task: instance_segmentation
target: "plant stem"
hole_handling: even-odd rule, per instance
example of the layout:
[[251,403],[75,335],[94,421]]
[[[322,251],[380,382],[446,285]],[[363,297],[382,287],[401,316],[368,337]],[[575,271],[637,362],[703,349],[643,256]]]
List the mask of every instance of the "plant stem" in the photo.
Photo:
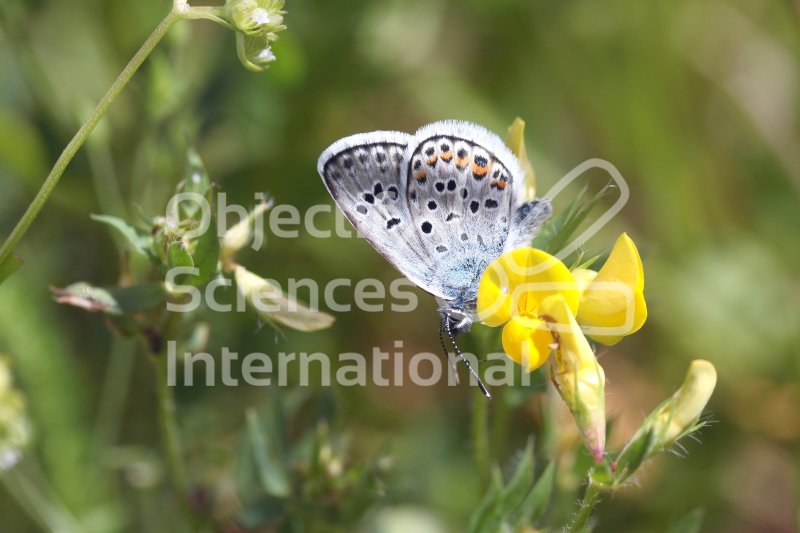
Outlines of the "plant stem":
[[45,529],[52,531],[69,532],[79,532],[81,528],[77,520],[59,503],[54,500],[51,494],[45,495],[46,489],[42,487],[37,487],[35,483],[20,471],[23,465],[18,465],[9,472],[0,472],[0,483],[6,488],[8,492],[27,513],[32,519]]
[[152,356],[156,377],[159,425],[170,478],[175,490],[179,493],[181,499],[185,499],[189,495],[190,485],[183,461],[183,455],[178,426],[175,415],[175,404],[173,390],[169,384],[167,375],[169,360],[165,353]]
[[151,355],[156,375],[156,382],[158,409],[158,419],[163,451],[166,457],[167,469],[170,481],[177,496],[181,508],[188,524],[194,526],[196,519],[189,505],[191,487],[183,459],[183,453],[178,425],[175,414],[175,405],[173,389],[168,383],[167,370],[169,362],[166,354]]
[[490,476],[489,430],[488,417],[489,400],[480,394],[473,394],[472,422],[471,426],[472,436],[473,451],[477,468],[482,482],[488,483]]
[[0,248],[0,264],[11,253],[37,216],[55,188],[68,165],[100,120],[104,117],[110,106],[163,37],[181,16],[177,10],[172,9],[146,40],[109,88],[94,110],[65,148],[59,157],[36,195],[19,221]]
[[599,486],[590,481],[587,488],[577,513],[574,519],[567,529],[568,533],[575,533],[584,531],[591,517],[595,507],[599,500],[602,492]]

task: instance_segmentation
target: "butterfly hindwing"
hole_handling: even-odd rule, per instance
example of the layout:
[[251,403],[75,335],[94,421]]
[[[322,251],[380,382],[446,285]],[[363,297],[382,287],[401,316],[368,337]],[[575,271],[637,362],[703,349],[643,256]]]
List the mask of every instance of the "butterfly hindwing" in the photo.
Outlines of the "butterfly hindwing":
[[446,297],[430,263],[430,259],[413,224],[406,196],[406,149],[413,136],[398,132],[373,132],[346,137],[333,144],[319,157],[318,170],[327,188],[337,205],[359,233],[398,270],[418,286],[437,297]]

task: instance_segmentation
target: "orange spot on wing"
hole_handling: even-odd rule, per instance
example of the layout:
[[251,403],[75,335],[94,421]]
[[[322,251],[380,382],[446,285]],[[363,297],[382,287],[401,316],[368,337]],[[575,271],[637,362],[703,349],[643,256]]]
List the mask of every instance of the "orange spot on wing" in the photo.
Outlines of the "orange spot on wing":
[[435,165],[438,156],[434,155],[426,159],[426,163],[431,166]]
[[416,173],[414,177],[415,177],[415,179],[419,181],[425,179],[426,175],[424,171],[425,170],[421,170]]
[[500,179],[497,184],[498,189],[502,190],[506,188],[506,184],[507,184],[506,180]]
[[473,161],[471,168],[472,172],[477,175],[480,176],[485,176],[489,171],[489,167],[487,166],[482,167],[477,164]]
[[440,156],[443,161],[448,162],[453,158],[453,154],[452,151],[448,151],[441,154],[441,156]]

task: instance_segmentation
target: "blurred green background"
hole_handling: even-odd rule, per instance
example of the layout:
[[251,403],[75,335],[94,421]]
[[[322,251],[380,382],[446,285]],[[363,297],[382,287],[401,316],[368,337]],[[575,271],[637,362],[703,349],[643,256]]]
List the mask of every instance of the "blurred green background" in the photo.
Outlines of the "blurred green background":
[[[620,214],[586,246],[589,253],[604,253],[622,230],[633,236],[643,256],[650,318],[640,334],[598,354],[606,372],[612,449],[618,449],[647,413],[678,386],[690,360],[703,357],[716,364],[720,381],[709,406],[715,423],[687,444],[685,458],[666,456],[647,465],[635,485],[600,504],[597,531],[662,531],[688,511],[703,508],[705,531],[793,531],[797,527],[800,424],[800,78],[799,7],[791,2],[752,0],[603,1],[347,0],[287,2],[286,30],[274,47],[278,61],[263,74],[248,73],[236,58],[232,33],[209,22],[180,22],[156,50],[72,164],[52,198],[18,249],[26,266],[0,288],[0,352],[10,356],[17,383],[27,398],[35,442],[26,452],[55,499],[98,530],[174,531],[177,511],[166,486],[160,456],[152,371],[137,342],[114,339],[102,317],[54,304],[48,288],[83,280],[106,286],[119,282],[122,257],[117,237],[88,217],[95,212],[137,219],[138,212],[163,213],[165,202],[182,176],[187,145],[194,145],[229,201],[251,206],[259,191],[301,209],[331,201],[315,170],[317,156],[330,142],[352,133],[382,129],[411,131],[428,122],[449,117],[477,122],[502,135],[516,115],[526,120],[527,146],[542,193],[581,161],[598,156],[615,164],[630,186],[631,199]],[[268,411],[275,403],[303,404],[285,425],[289,440],[325,424],[350,442],[343,460],[358,466],[386,453],[393,459],[376,506],[354,526],[384,531],[460,531],[486,487],[474,464],[469,422],[476,392],[465,387],[314,388],[309,391],[222,387],[178,389],[178,409],[193,482],[211,492],[198,492],[199,506],[224,517],[240,504],[229,476],[247,407]],[[72,0],[68,2],[3,0],[0,10],[0,234],[9,233],[60,151],[128,59],[170,7],[165,0]],[[343,313],[326,332],[277,334],[249,313],[201,313],[210,335],[208,352],[306,351],[371,353],[373,345],[391,351],[395,338],[404,340],[406,354],[437,350],[435,303],[420,292],[421,308],[412,313]],[[241,258],[253,272],[278,279],[395,278],[399,275],[361,239],[316,239],[302,232],[299,239],[270,238],[267,248]],[[541,434],[543,386],[491,403],[492,457],[502,466],[530,434]],[[580,478],[569,461],[577,445],[568,427],[537,447],[542,457],[562,456],[556,481],[568,515]],[[0,490],[0,530],[39,531],[39,527],[7,490]],[[570,202],[566,195],[556,200],[556,211]],[[603,186],[607,177],[586,181]]]

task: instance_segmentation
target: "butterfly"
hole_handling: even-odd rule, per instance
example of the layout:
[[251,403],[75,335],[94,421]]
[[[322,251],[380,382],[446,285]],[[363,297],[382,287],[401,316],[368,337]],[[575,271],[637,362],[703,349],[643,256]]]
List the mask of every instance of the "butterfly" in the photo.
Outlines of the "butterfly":
[[441,318],[439,333],[442,349],[448,354],[442,333],[447,334],[458,359],[464,362],[486,396],[490,395],[456,345],[455,335],[470,330],[474,320],[478,286],[481,276],[490,263],[506,252],[528,245],[552,210],[549,199],[523,200],[524,172],[515,156],[499,137],[480,125],[447,119],[424,126],[412,135],[395,131],[378,131],[353,135],[336,141],[320,155],[318,171],[334,201],[359,233],[398,270],[416,285],[436,298]]

